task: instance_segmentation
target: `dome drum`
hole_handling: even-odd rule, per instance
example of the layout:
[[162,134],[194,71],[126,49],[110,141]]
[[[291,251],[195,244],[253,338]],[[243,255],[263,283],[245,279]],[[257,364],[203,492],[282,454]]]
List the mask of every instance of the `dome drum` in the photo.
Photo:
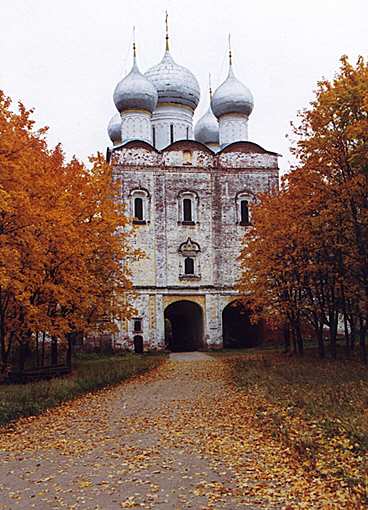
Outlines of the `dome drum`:
[[152,136],[151,113],[146,111],[127,110],[121,114],[121,127],[122,139],[124,143],[129,141],[138,139],[146,142],[152,145]]
[[248,141],[248,116],[244,114],[238,113],[229,113],[221,116],[219,120],[219,137],[220,147],[223,147],[231,143],[239,141]]
[[152,127],[154,131],[154,144],[157,149],[161,150],[177,140],[192,139],[193,137],[193,125],[192,120],[193,114],[191,109],[185,108],[181,105],[175,104],[159,103],[152,116]]

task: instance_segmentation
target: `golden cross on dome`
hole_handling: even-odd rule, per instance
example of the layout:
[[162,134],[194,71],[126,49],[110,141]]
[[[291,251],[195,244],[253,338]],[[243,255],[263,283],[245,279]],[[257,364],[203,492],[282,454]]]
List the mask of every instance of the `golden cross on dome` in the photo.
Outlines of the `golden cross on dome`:
[[166,51],[169,51],[169,34],[168,17],[168,12],[166,9],[165,13],[165,17],[166,35]]
[[135,26],[133,26],[133,56],[135,60],[136,57],[136,48],[135,31]]

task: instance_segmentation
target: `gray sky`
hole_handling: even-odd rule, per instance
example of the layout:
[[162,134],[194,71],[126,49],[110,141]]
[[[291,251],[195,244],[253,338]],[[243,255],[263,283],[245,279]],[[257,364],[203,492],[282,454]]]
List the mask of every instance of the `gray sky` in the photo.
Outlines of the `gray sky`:
[[109,142],[106,131],[107,122],[115,111],[112,96],[115,85],[131,65],[132,25],[136,26],[139,65],[143,72],[161,59],[164,51],[164,11],[168,8],[172,55],[177,62],[190,68],[200,83],[203,98],[196,112],[196,119],[208,106],[208,72],[212,73],[213,89],[223,80],[227,71],[226,51],[227,35],[231,31],[235,73],[251,90],[255,99],[255,108],[249,120],[249,139],[267,148],[284,154],[279,164],[283,170],[287,169],[290,157],[288,153],[289,142],[284,135],[290,131],[289,124],[298,110],[306,106],[311,99],[317,80],[324,76],[330,79],[337,69],[340,56],[346,53],[354,62],[358,54],[368,55],[368,0],[236,0],[62,0],[0,0],[0,87],[15,100],[21,99],[27,107],[34,107],[38,124],[50,126],[49,141],[53,145],[60,141],[69,157],[74,154],[86,161],[88,155],[99,150],[104,152]]

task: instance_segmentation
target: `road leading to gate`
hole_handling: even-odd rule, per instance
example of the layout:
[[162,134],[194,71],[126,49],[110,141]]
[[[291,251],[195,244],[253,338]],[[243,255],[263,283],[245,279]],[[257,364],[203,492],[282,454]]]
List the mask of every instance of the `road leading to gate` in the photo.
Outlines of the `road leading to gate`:
[[276,442],[270,443],[252,424],[253,416],[248,407],[247,397],[232,384],[229,365],[202,353],[172,354],[169,361],[158,369],[112,388],[77,399],[38,417],[21,420],[0,434],[0,510],[33,509],[41,510],[62,509],[118,510],[122,508],[171,510],[248,509],[281,509],[287,498],[283,496],[283,490],[295,474],[291,465],[288,472],[288,456]]
[[185,361],[214,361],[214,358],[203,352],[195,351],[193,352],[174,352],[170,353],[170,361],[174,362]]

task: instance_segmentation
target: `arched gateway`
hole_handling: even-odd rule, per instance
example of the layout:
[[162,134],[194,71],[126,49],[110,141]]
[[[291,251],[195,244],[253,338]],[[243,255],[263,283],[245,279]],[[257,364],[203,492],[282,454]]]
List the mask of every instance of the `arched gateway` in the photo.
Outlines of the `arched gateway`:
[[202,308],[197,304],[193,302],[185,300],[181,300],[170,304],[165,310],[165,341],[167,348],[174,352],[193,351],[203,348],[203,315]]
[[242,303],[238,301],[233,301],[225,307],[222,314],[223,334],[223,346],[226,348],[232,348],[253,347],[260,344],[262,340],[262,323],[252,324],[250,318],[250,313]]

